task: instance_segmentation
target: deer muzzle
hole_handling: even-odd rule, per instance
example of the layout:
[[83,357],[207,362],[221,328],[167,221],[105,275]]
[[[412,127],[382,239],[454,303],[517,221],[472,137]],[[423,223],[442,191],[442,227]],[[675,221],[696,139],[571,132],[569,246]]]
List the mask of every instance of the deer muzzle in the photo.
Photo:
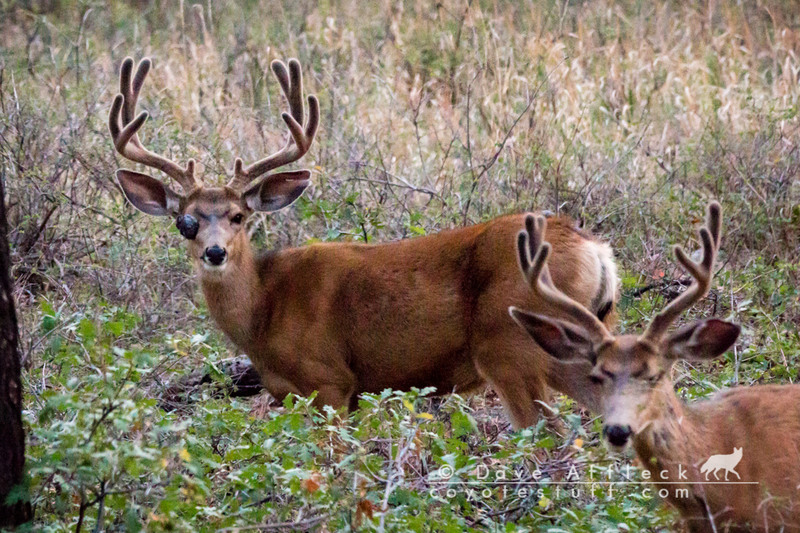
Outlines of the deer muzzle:
[[603,435],[609,444],[616,449],[621,449],[626,446],[632,433],[632,428],[628,425],[605,425],[603,428]]

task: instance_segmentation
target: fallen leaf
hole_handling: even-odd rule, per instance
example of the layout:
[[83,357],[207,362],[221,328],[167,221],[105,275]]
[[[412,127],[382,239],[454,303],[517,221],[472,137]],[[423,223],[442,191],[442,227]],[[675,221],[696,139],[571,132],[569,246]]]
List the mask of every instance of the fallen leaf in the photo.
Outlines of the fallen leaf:
[[373,515],[375,508],[374,504],[370,500],[362,499],[358,502],[356,511],[355,522],[356,527],[359,527],[364,516],[366,516],[369,520],[373,520]]
[[543,497],[539,500],[538,505],[540,508],[545,509],[552,503],[550,499],[545,496],[546,497]]
[[404,405],[411,413],[415,413],[415,410],[413,404],[409,401],[405,399],[402,400],[402,401]]
[[304,480],[302,484],[305,490],[312,494],[318,490],[321,486],[321,476],[319,472],[313,472],[310,477]]

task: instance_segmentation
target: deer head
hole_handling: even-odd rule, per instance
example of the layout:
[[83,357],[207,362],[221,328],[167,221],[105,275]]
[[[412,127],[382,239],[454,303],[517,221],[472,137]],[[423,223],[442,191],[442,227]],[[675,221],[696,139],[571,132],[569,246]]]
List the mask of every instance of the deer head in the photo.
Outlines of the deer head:
[[142,145],[137,133],[148,117],[147,111],[134,116],[139,93],[151,66],[151,61],[146,58],[140,62],[132,79],[133,60],[127,57],[122,63],[120,75],[120,92],[113,101],[109,116],[109,128],[116,150],[126,159],[162,171],[181,187],[181,192],[177,192],[155,178],[135,171],[120,169],[116,174],[123,192],[132,205],[146,214],[175,217],[180,233],[189,241],[190,254],[196,265],[209,275],[222,275],[228,261],[237,258],[246,249],[248,240],[244,227],[245,220],[255,211],[270,212],[284,208],[296,200],[310,184],[308,170],[268,173],[301,158],[311,146],[319,123],[319,103],[315,96],[308,96],[309,116],[305,123],[301,68],[296,59],[289,60],[288,68],[280,61],[273,61],[271,67],[289,103],[290,112],[281,114],[291,134],[287,143],[281,150],[246,167],[240,158],[235,159],[232,179],[224,187],[206,187],[195,175],[195,161],[190,159],[185,167],[152,152]]
[[714,358],[725,352],[736,340],[740,331],[739,326],[713,318],[697,321],[668,335],[667,329],[679,316],[707,293],[711,284],[714,262],[720,241],[721,209],[719,203],[713,202],[708,206],[707,223],[699,232],[703,248],[703,257],[699,263],[693,262],[679,245],[673,249],[678,260],[694,279],[693,284],[656,315],[642,335],[612,335],[596,316],[553,286],[546,264],[551,245],[544,241],[545,218],[529,216],[526,220],[526,230],[519,233],[518,241],[519,262],[525,277],[536,294],[574,321],[570,322],[556,318],[528,312],[511,307],[509,313],[550,356],[560,360],[587,359],[594,365],[590,377],[598,393],[604,422],[603,437],[612,450],[621,450],[629,443],[630,437],[643,429],[659,403],[661,393],[672,393],[672,386],[668,371],[676,359],[705,360]]

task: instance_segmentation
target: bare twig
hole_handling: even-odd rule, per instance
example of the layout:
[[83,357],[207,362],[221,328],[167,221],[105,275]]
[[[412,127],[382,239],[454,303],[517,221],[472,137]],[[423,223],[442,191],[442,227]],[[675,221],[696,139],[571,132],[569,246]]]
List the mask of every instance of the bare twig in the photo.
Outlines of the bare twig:
[[238,527],[220,529],[220,532],[234,533],[246,531],[274,531],[278,530],[297,531],[306,531],[314,527],[329,517],[329,514],[313,515],[301,520],[275,523],[269,524],[267,523],[258,525]]
[[[523,110],[518,115],[510,127],[506,132],[503,139],[499,145],[493,156],[486,161],[481,166],[482,170],[474,177],[462,215],[462,224],[466,226],[468,218],[468,212],[471,205],[474,193],[483,176],[487,173],[498,160],[510,137],[517,125],[530,109],[537,98],[544,84],[549,80],[551,75],[560,65],[564,63],[565,59],[562,59],[559,63],[550,70],[545,77],[539,84]],[[467,128],[467,140],[468,150],[470,154],[470,169],[474,172],[472,162],[469,134],[469,93],[468,91]]]

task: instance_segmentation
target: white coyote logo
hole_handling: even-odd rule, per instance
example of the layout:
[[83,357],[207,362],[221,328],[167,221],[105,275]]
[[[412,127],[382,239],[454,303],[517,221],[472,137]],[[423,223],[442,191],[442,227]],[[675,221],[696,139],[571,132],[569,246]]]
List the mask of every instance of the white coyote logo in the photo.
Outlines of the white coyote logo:
[[738,448],[734,447],[733,453],[727,454],[712,455],[701,467],[701,472],[706,474],[707,481],[709,474],[713,473],[715,479],[719,480],[717,473],[721,469],[725,470],[725,481],[728,481],[728,472],[735,474],[738,479],[741,479],[735,468],[742,459],[742,448]]

